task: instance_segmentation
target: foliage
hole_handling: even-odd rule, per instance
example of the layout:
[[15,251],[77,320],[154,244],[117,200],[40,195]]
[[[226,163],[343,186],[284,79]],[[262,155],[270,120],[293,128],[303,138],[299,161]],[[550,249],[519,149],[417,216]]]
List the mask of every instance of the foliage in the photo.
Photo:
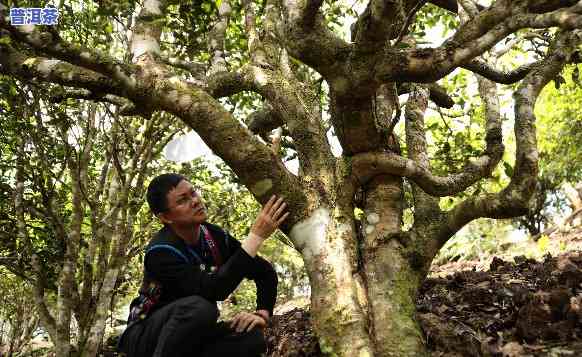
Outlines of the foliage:
[[[540,157],[540,175],[537,193],[532,200],[532,208],[528,215],[501,224],[506,225],[514,225],[518,228],[526,229],[532,236],[540,233],[557,216],[564,215],[567,211],[565,198],[561,192],[561,182],[580,182],[582,172],[578,158],[582,142],[582,88],[577,80],[575,68],[580,67],[574,65],[566,68],[558,81],[561,85],[546,86],[539,98],[536,108]],[[472,128],[477,131],[466,136],[461,132],[454,133],[445,128],[453,125],[438,126],[435,122],[439,120],[447,120],[446,114],[443,113],[428,119],[427,126],[432,136],[438,139],[437,150],[434,154],[436,169],[445,171],[451,166],[462,164],[454,158],[463,158],[463,150],[477,150],[470,148],[479,146],[483,138],[482,126],[467,125],[465,129],[467,134]],[[474,222],[443,247],[437,261],[442,263],[447,259],[475,259],[481,253],[509,250],[510,245],[504,244],[504,233],[510,226],[506,227],[499,231],[499,226],[490,234],[479,236],[471,232],[482,230],[484,223]],[[493,190],[507,182],[512,172],[512,167],[507,158],[514,155],[506,153],[503,165],[494,172],[492,182],[487,183],[486,189]],[[468,109],[474,113],[469,123],[482,122],[482,108]],[[450,82],[457,88],[466,88],[466,84],[459,83],[458,76],[452,76]],[[481,182],[476,187],[462,195],[481,192]],[[448,121],[462,120],[449,116]],[[447,202],[443,205],[453,204],[454,198]],[[457,145],[449,144],[457,138]],[[509,146],[505,151],[511,151],[513,147]],[[490,223],[484,226],[491,228]],[[448,86],[447,81],[442,82]]]
[[[84,103],[52,104],[46,97],[46,92],[42,86],[24,86],[8,78],[2,78],[3,99],[0,126],[5,136],[1,137],[2,161],[0,173],[4,195],[11,198],[3,202],[1,216],[13,224],[3,229],[0,244],[3,257],[2,264],[19,276],[31,281],[39,291],[35,300],[45,328],[57,346],[62,336],[55,333],[56,327],[50,323],[51,305],[55,298],[62,305],[71,307],[77,329],[66,343],[76,342],[80,351],[84,350],[94,325],[103,324],[104,318],[99,306],[108,307],[115,294],[103,294],[102,290],[123,285],[123,279],[112,274],[121,270],[121,278],[126,265],[125,256],[131,258],[149,235],[152,218],[143,207],[144,181],[154,167],[164,145],[176,132],[168,123],[162,125],[163,118],[156,115],[149,122],[137,121],[135,117],[120,118],[107,107]],[[70,326],[61,326],[62,331],[68,331]]]
[[482,219],[473,222],[465,227],[453,238],[448,241],[440,251],[438,256],[434,260],[433,264],[443,264],[450,261],[469,260],[480,260],[505,250],[511,243],[510,239],[512,231],[511,225],[507,222],[489,219]]
[[433,39],[427,37],[427,31],[430,30],[441,29],[440,38],[444,39],[449,33],[459,25],[457,17],[451,13],[443,9],[431,4],[428,4],[421,9],[416,16],[416,20],[414,23],[414,28],[412,31],[416,39],[421,43],[425,41],[433,41]]
[[0,308],[0,353],[4,352],[8,357],[21,350],[31,339],[39,326],[39,319],[37,306],[31,304],[33,291],[30,282],[23,280],[7,271],[4,267],[0,266]]
[[552,86],[547,86],[541,94],[539,99],[536,113],[540,134],[539,138],[541,175],[553,182],[567,181],[576,183],[582,180],[582,163],[579,159],[579,152],[582,145],[582,85],[578,73],[582,69],[582,65],[571,65],[565,69],[563,75],[554,83],[563,83]]
[[[50,196],[54,204],[61,206],[65,209],[65,216],[70,216],[66,203],[68,199],[67,190],[50,183],[58,180],[64,168],[65,149],[57,143],[59,134],[58,125],[66,125],[63,117],[55,118],[56,127],[50,133],[48,128],[35,129],[35,113],[26,110],[33,98],[13,80],[0,77],[0,104],[0,131],[2,135],[0,141],[1,152],[0,175],[3,199],[0,214],[4,223],[1,228],[0,253],[7,268],[17,275],[31,277],[30,251],[25,249],[26,243],[20,239],[17,230],[17,221],[13,205],[14,193],[13,188],[16,177],[17,164],[19,155],[18,148],[26,143],[24,149],[29,167],[48,170],[42,172],[29,170],[25,175],[29,182],[41,185],[35,189],[30,187],[26,190],[27,202],[34,202],[36,208],[46,207]],[[54,229],[38,215],[31,216],[27,227],[31,234],[31,248],[37,252],[47,286],[54,286],[57,273],[52,262],[61,260],[64,254],[62,237],[58,237]],[[47,148],[53,148],[50,169],[48,169],[48,163],[40,154]],[[33,143],[39,144],[39,152],[35,152]],[[32,135],[26,137],[25,133]]]

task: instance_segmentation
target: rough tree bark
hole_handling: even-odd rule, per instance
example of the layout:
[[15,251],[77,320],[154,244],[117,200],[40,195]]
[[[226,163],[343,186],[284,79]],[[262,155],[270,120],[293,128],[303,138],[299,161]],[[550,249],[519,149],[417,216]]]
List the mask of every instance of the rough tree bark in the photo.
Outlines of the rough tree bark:
[[[173,114],[197,132],[214,152],[223,158],[261,203],[274,194],[284,196],[292,214],[283,227],[304,258],[312,289],[311,301],[315,327],[323,352],[339,356],[421,356],[426,353],[422,333],[415,318],[414,298],[431,262],[441,246],[464,225],[479,217],[506,218],[524,214],[536,186],[537,164],[534,107],[539,91],[568,63],[574,60],[582,23],[582,2],[496,1],[489,7],[476,6],[472,1],[458,1],[468,16],[452,37],[435,49],[401,45],[424,1],[403,0],[395,1],[371,0],[351,30],[353,42],[346,42],[333,33],[324,20],[321,0],[266,0],[259,32],[252,2],[243,0],[249,63],[231,72],[224,68],[224,33],[231,11],[227,0],[222,1],[219,17],[208,40],[212,61],[206,76],[191,70],[197,84],[182,79],[165,64],[179,65],[161,55],[159,43],[168,0],[146,0],[134,25],[130,64],[70,43],[41,30],[27,32],[0,21],[3,35],[20,45],[12,46],[10,41],[0,41],[0,72],[24,80],[37,80],[90,91],[94,100],[109,101],[104,94],[131,102],[146,118],[148,112],[165,111]],[[429,97],[437,103],[451,103],[434,82],[461,67],[479,74],[479,89],[486,109],[485,144],[481,156],[470,158],[462,171],[439,177],[431,172],[423,118]],[[517,150],[515,168],[510,184],[498,193],[487,193],[465,199],[447,212],[438,206],[439,197],[454,195],[491,175],[503,153],[503,138],[494,82],[507,83],[520,82],[514,96]],[[545,58],[507,73],[498,70],[480,56],[509,35],[523,28],[543,28],[560,27]],[[301,82],[287,59],[291,57],[315,70],[329,84],[330,119],[344,152],[340,158],[332,156],[316,95],[310,85]],[[217,99],[250,90],[261,95],[265,104],[254,116],[253,134],[219,103]],[[300,164],[299,176],[288,171],[276,153],[256,135],[282,126],[292,139]],[[402,155],[392,131],[400,115],[398,92],[411,92],[405,109],[407,156]],[[414,223],[411,229],[402,230],[403,180],[411,182],[414,201]],[[461,12],[457,1],[431,1],[450,11]],[[365,210],[362,222],[354,217],[356,206]],[[19,46],[32,48],[38,56],[19,51]],[[198,68],[181,62],[179,68]]]

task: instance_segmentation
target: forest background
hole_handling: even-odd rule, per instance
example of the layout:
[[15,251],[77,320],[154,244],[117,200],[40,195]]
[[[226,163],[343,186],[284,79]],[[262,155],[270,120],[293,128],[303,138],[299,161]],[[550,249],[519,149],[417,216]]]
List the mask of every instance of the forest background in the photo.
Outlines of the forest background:
[[[84,89],[72,90],[32,80],[24,81],[0,71],[0,345],[5,354],[24,355],[32,338],[56,337],[70,345],[67,349],[89,356],[95,354],[105,337],[99,327],[105,324],[109,333],[119,329],[139,283],[145,243],[160,226],[144,203],[144,192],[150,179],[161,172],[175,171],[188,177],[201,188],[209,210],[209,220],[240,238],[245,237],[260,205],[229,167],[198,144],[189,149],[190,128],[167,112],[142,113],[130,103],[113,96],[98,96]],[[550,251],[550,229],[564,224],[564,218],[582,210],[582,105],[581,64],[568,64],[542,91],[535,107],[539,155],[538,187],[528,214],[511,220],[478,219],[469,224],[443,247],[433,263],[440,264],[453,260],[484,260],[495,254],[523,254],[538,258]],[[444,93],[445,105],[430,104],[424,121],[433,171],[441,174],[462,166],[468,156],[478,156],[485,140],[486,108],[478,92],[478,79],[467,69],[458,69],[438,82],[438,92]],[[71,1],[54,4],[60,11],[59,35],[71,42],[120,56],[130,41],[126,27],[131,25],[138,1]],[[209,40],[205,36],[219,28],[224,14],[224,1],[183,2],[170,8],[177,15],[167,17],[167,36],[161,40],[161,49],[178,48],[178,56],[167,63],[184,72],[201,70],[196,65],[180,66],[187,53]],[[309,297],[310,289],[302,258],[288,237],[279,231],[260,252],[275,265],[279,278],[278,307]],[[515,137],[510,133],[514,123],[511,94],[518,84],[505,84],[498,87],[506,150],[487,181],[481,180],[462,192],[439,199],[443,210],[482,192],[497,192],[510,182],[515,166]],[[557,29],[524,29],[496,45],[487,56],[501,68],[509,68],[539,58],[549,46]],[[239,69],[250,59],[237,51],[250,46],[243,13],[251,7],[258,15],[265,13],[264,3],[230,1],[230,19],[224,33],[225,66]],[[458,16],[429,3],[415,13],[414,42],[420,46],[438,46],[460,25]],[[349,26],[366,8],[363,0],[323,2],[322,9],[327,24],[341,37],[349,37]],[[219,100],[239,121],[255,132],[261,121],[262,96],[251,92],[242,92]],[[288,168],[297,174],[297,153],[287,132],[277,129],[257,133],[265,142],[271,143]],[[328,82],[292,57],[289,64],[317,93],[319,109],[324,119],[329,117]],[[253,284],[244,283],[221,307],[225,318],[240,310],[254,308]],[[403,226],[412,226],[414,212],[409,180],[405,182]],[[405,137],[405,124],[401,120],[393,128],[396,137]],[[215,64],[211,53],[202,51],[196,61]],[[342,152],[329,125],[326,132],[335,151]],[[173,150],[182,144],[188,158],[177,159]],[[398,114],[404,113],[408,95],[400,95]],[[1,31],[0,44],[10,44],[9,36]],[[354,217],[363,221],[363,210],[355,208]],[[75,271],[70,278],[62,271]],[[567,250],[565,245],[551,253]],[[576,224],[574,217],[565,223]],[[33,5],[19,1],[18,6]],[[200,150],[200,157],[190,152]]]

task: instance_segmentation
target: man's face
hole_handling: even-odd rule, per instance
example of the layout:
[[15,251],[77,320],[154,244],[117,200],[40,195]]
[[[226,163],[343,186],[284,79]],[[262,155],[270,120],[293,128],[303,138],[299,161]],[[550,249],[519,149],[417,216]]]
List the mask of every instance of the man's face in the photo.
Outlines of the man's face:
[[207,213],[206,208],[202,201],[199,190],[196,189],[191,183],[186,180],[182,180],[176,187],[167,193],[166,197],[168,210],[160,214],[159,216],[162,222],[182,226],[194,224],[199,224],[203,222],[207,219]]

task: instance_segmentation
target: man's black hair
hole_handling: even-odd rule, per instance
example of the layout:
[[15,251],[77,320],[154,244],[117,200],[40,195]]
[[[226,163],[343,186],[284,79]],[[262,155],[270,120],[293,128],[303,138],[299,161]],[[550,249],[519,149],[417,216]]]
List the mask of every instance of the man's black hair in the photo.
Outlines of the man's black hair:
[[150,183],[147,190],[147,201],[152,212],[156,215],[168,210],[167,194],[179,184],[183,180],[187,180],[184,176],[174,173],[165,173],[154,178]]

